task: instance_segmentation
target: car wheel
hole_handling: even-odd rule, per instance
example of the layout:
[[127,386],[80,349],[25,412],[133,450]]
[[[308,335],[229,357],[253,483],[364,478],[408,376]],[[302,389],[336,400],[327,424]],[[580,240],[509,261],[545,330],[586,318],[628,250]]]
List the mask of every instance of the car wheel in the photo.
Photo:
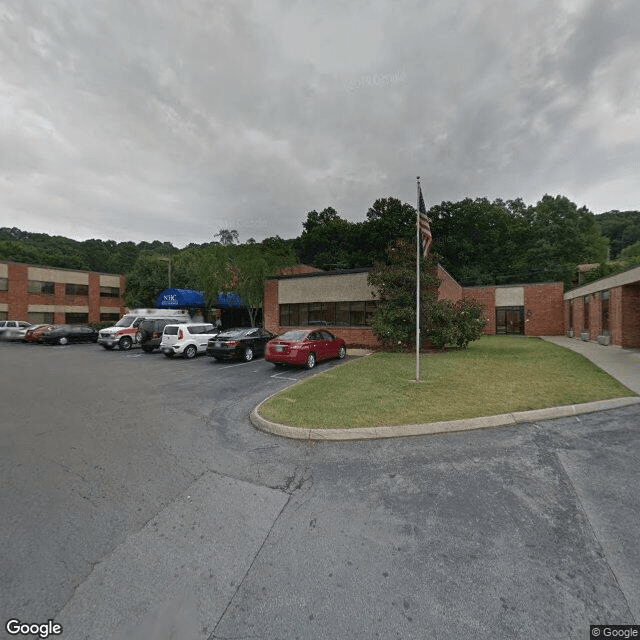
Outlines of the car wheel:
[[186,359],[192,359],[196,357],[197,353],[197,349],[195,345],[190,345],[185,348],[183,354]]
[[254,357],[254,353],[252,348],[247,346],[244,350],[243,355],[243,359],[247,362],[251,361]]
[[132,343],[133,345],[132,339],[128,336],[123,336],[119,341],[118,346],[120,350],[125,351],[130,350],[132,347]]
[[316,358],[315,354],[311,352],[311,353],[308,354],[306,361],[306,368],[308,369],[313,369],[316,363]]
[[154,347],[152,347],[144,345],[144,346],[141,347],[144,352],[147,353],[151,353],[154,351]]
[[338,354],[338,358],[343,360],[346,354],[346,350],[344,346],[341,346],[339,349]]
[[68,339],[66,337],[62,337],[58,339],[58,344],[61,345],[65,345],[68,343]]

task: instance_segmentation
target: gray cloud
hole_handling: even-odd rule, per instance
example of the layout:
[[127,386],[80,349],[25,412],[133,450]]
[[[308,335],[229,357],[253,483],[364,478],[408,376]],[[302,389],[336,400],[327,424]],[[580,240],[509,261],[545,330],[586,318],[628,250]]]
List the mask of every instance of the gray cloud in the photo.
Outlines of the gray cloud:
[[168,240],[177,245],[209,241],[220,228],[238,228],[241,239],[299,235],[307,211],[333,205],[347,219],[361,219],[374,199],[391,195],[413,201],[416,175],[422,176],[428,203],[482,196],[536,200],[546,192],[562,193],[595,210],[638,208],[640,137],[640,14],[636,0],[538,0],[526,3],[490,0],[469,4],[460,0],[348,2],[335,0],[317,5],[293,1],[272,2],[99,0],[95,2],[26,0],[20,3],[0,2],[0,88],[4,116],[0,121],[0,225],[82,238],[95,237],[123,240]]

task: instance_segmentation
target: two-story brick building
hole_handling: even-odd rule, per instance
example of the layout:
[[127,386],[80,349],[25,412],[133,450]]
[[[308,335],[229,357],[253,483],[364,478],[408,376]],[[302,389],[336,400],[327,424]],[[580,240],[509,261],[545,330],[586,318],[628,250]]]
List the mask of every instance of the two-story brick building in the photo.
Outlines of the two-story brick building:
[[0,262],[0,320],[5,319],[26,320],[32,323],[73,324],[93,323],[117,320],[126,312],[123,297],[125,277],[121,275],[37,266],[12,262]]

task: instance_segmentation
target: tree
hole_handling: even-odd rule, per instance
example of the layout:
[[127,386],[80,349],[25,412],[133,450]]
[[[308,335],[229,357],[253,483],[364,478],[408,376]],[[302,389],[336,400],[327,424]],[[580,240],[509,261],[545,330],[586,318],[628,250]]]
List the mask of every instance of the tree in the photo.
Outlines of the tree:
[[[368,281],[376,290],[379,298],[378,309],[372,320],[373,332],[388,350],[403,351],[415,348],[416,304],[416,244],[398,239],[387,251],[387,263],[377,263],[369,275]],[[470,341],[477,340],[482,334],[486,321],[483,307],[475,301],[461,300],[454,302],[447,300],[438,300],[439,279],[435,276],[437,261],[435,256],[430,256],[428,261],[420,260],[420,332],[421,342],[427,340],[432,346],[443,347],[449,344],[465,349]]]
[[220,231],[213,237],[220,238],[220,243],[224,246],[228,246],[233,244],[238,241],[238,233],[236,230],[220,229]]
[[640,211],[622,211],[614,210],[595,216],[595,219],[602,233],[609,239],[610,251],[609,259],[615,259],[621,254],[622,250],[640,240]]

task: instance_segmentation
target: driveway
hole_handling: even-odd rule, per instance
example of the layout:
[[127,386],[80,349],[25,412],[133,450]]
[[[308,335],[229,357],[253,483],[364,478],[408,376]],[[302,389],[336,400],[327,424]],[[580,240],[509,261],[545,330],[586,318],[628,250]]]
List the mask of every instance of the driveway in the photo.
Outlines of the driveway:
[[248,413],[260,400],[310,372],[276,369],[264,361],[227,365],[203,357],[193,361],[169,360],[158,354],[108,352],[93,346],[45,347],[4,343],[0,345],[1,467],[2,615],[28,622],[55,621],[63,626],[63,639],[354,638],[586,638],[591,623],[637,623],[640,619],[640,554],[638,540],[640,465],[640,409],[637,405],[602,413],[496,429],[391,440],[317,444],[284,440],[254,430]]

